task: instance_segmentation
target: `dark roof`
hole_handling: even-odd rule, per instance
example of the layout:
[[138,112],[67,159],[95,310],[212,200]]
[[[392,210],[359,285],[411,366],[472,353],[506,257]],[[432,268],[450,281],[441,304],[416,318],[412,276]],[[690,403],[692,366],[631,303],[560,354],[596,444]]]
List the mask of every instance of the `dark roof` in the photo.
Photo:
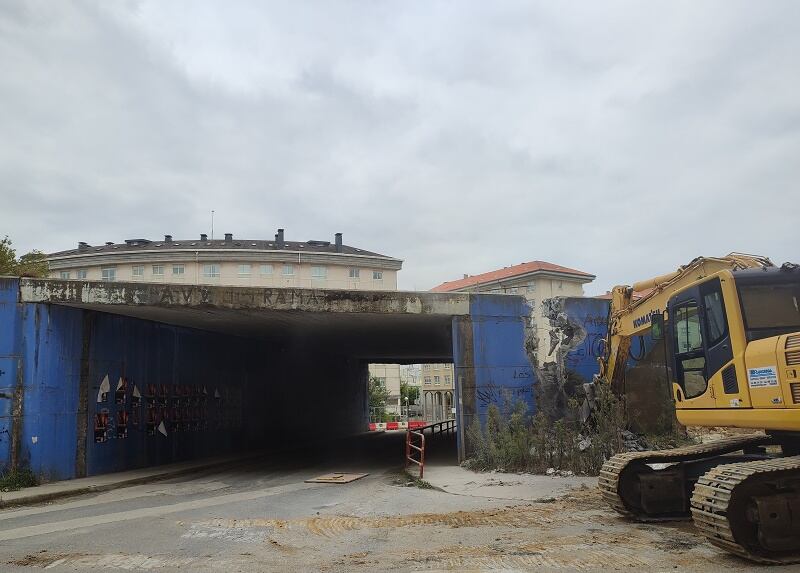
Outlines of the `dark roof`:
[[[134,239],[118,244],[89,245],[82,249],[77,248],[48,254],[47,257],[54,257],[101,252],[132,252],[148,250],[182,250],[186,249],[201,250],[214,250],[239,249],[281,251],[292,251],[326,253],[336,253],[336,245],[327,241],[318,241],[312,240],[303,242],[291,241],[284,241],[284,248],[278,248],[275,240],[247,239],[235,239],[230,242],[218,239],[202,241],[198,239],[174,239],[170,242],[161,240],[157,241],[152,241],[145,239]],[[358,255],[388,258],[392,257],[346,245],[342,245],[342,254]]]
[[435,292],[450,292],[469,287],[524,275],[535,272],[545,272],[585,277],[587,282],[593,280],[595,276],[585,272],[565,267],[544,261],[533,261],[508,267],[443,283],[431,289]]

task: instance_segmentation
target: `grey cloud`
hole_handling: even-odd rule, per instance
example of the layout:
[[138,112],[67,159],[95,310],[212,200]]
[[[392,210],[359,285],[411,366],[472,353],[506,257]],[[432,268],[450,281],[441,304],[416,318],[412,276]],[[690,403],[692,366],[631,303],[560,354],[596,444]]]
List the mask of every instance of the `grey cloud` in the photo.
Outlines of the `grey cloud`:
[[800,20],[796,3],[702,2],[502,3],[269,3],[159,2],[144,0],[124,4],[96,2],[6,2],[0,8],[0,180],[0,234],[9,233],[19,249],[60,250],[80,240],[99,242],[137,236],[194,236],[209,229],[211,208],[217,211],[217,231],[268,237],[281,225],[292,239],[324,238],[342,230],[348,243],[406,259],[400,287],[426,289],[442,281],[532,259],[544,259],[598,274],[594,292],[668,270],[700,254],[714,255],[736,250],[763,252],[777,260],[799,259],[795,246],[800,116]]

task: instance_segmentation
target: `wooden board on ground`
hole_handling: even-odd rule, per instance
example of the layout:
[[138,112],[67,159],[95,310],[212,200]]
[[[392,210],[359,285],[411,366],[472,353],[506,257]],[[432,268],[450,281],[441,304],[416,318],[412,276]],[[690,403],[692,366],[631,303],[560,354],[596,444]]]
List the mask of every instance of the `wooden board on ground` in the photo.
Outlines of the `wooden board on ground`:
[[364,477],[369,474],[363,473],[362,474],[356,473],[330,473],[305,480],[306,483],[329,483],[336,484],[349,483],[355,481]]

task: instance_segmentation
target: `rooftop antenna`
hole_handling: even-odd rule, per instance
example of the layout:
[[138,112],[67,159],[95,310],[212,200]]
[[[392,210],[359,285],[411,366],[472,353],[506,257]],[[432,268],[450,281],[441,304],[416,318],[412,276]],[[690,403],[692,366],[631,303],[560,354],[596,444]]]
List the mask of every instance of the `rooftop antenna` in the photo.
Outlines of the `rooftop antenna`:
[[215,211],[213,210],[211,210],[211,238],[212,242],[214,238],[214,217]]

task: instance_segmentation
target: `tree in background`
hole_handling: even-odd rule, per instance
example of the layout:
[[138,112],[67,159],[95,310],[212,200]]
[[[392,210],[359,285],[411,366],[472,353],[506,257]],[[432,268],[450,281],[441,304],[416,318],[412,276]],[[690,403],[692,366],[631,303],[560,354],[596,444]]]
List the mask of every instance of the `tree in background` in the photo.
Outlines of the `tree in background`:
[[369,406],[371,419],[379,421],[383,421],[386,414],[386,403],[389,397],[389,393],[381,379],[370,375],[368,385]]
[[406,382],[401,382],[400,388],[401,400],[403,404],[407,404],[411,405],[416,404],[419,397],[419,387],[411,385]]
[[48,276],[49,270],[49,266],[45,254],[37,250],[33,250],[23,255],[17,259],[15,250],[12,246],[12,242],[7,235],[4,239],[0,240],[0,275],[28,277],[38,277],[43,278]]

